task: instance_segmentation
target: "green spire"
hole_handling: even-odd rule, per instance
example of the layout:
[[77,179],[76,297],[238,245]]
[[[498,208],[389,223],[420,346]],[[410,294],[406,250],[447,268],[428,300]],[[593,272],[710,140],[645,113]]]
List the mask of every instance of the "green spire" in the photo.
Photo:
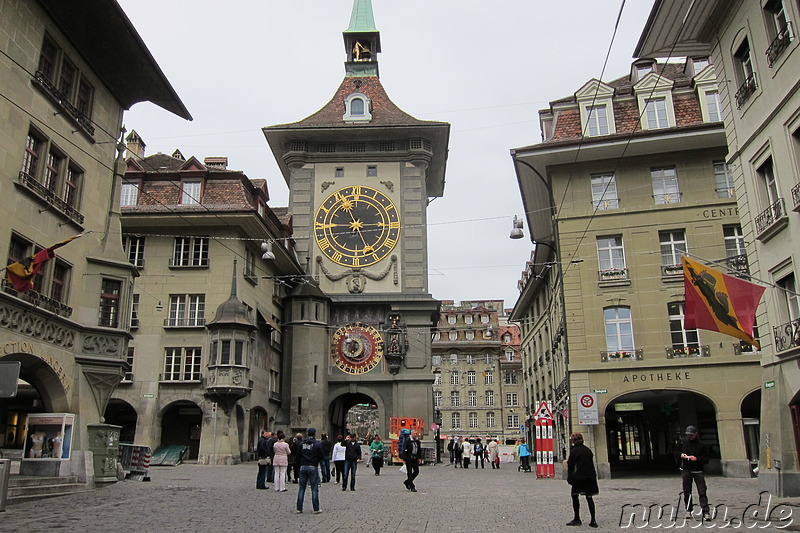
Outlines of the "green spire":
[[349,27],[344,33],[353,33],[376,32],[378,31],[375,25],[372,7],[371,0],[354,0]]

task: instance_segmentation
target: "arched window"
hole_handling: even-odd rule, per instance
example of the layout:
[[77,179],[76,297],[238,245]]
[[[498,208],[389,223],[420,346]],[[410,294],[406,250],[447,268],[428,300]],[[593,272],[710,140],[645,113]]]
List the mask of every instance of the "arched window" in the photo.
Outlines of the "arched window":
[[364,115],[365,106],[364,105],[364,100],[360,98],[354,98],[351,102],[351,115],[357,115],[359,116]]

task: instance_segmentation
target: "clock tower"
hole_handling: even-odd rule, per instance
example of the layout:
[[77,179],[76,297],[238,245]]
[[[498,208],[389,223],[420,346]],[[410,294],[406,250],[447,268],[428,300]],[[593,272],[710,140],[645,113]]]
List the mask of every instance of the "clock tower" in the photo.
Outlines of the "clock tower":
[[[262,129],[290,190],[289,211],[292,216],[297,255],[309,275],[306,283],[313,283],[330,299],[326,335],[318,335],[321,346],[310,350],[307,341],[301,354],[289,345],[292,410],[287,416],[296,421],[295,404],[305,402],[306,416],[299,417],[334,434],[343,431],[348,408],[367,402],[378,407],[381,436],[387,437],[389,416],[421,418],[432,423],[431,329],[438,321],[439,302],[428,293],[427,206],[431,198],[443,196],[450,126],[446,123],[418,120],[397,107],[388,96],[379,78],[378,55],[381,51],[380,32],[376,29],[370,0],[355,0],[348,28],[343,33],[346,57],[344,78],[331,100],[315,113],[298,122],[267,127]],[[289,329],[304,327],[305,321],[288,310],[283,326]],[[324,384],[318,381],[313,369],[324,369]]]

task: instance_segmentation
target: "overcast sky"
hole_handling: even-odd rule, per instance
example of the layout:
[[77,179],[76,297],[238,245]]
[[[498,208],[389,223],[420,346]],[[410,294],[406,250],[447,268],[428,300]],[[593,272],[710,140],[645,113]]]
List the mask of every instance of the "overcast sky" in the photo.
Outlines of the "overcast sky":
[[[509,240],[513,216],[524,214],[509,149],[541,142],[537,111],[553,100],[572,94],[590,79],[600,78],[623,0],[494,0],[372,0],[376,25],[381,34],[382,52],[378,57],[381,81],[391,99],[403,110],[420,119],[450,122],[451,131],[444,197],[429,205],[429,288],[435,298],[446,300],[503,299],[510,308],[518,298],[517,282],[533,247],[526,227],[524,240]],[[273,208],[288,205],[288,190],[260,129],[265,126],[295,122],[317,111],[330,100],[344,76],[345,52],[341,32],[348,27],[353,0],[256,1],[252,0],[118,0],[195,120],[187,122],[149,103],[136,104],[125,116],[125,125],[142,135],[148,155],[180,149],[186,157],[228,156],[230,169],[242,170],[249,178],[266,178]],[[602,80],[609,81],[629,73],[632,53],[653,2],[649,0],[627,0]]]

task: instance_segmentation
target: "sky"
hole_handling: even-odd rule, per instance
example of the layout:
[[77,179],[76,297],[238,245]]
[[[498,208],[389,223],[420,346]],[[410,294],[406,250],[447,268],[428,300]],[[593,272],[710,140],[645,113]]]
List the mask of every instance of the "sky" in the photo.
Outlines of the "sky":
[[[439,300],[503,300],[511,308],[519,296],[517,284],[533,246],[526,227],[524,239],[510,240],[513,216],[525,217],[509,150],[542,142],[537,111],[549,107],[549,102],[572,94],[593,77],[607,81],[629,74],[633,51],[654,1],[650,0],[494,0],[372,0],[375,23],[381,34],[382,53],[378,55],[381,82],[394,103],[417,119],[450,122],[451,130],[444,196],[429,203],[429,291]],[[230,169],[241,170],[251,179],[266,178],[272,207],[287,206],[289,192],[260,128],[299,121],[326,105],[344,78],[345,51],[342,36],[349,23],[353,0],[308,0],[293,2],[266,0],[118,0],[194,120],[188,122],[148,102],[134,105],[123,120],[128,130],[135,129],[146,143],[146,155],[180,149],[185,157],[227,156]],[[622,11],[615,37],[615,25],[622,5]]]

